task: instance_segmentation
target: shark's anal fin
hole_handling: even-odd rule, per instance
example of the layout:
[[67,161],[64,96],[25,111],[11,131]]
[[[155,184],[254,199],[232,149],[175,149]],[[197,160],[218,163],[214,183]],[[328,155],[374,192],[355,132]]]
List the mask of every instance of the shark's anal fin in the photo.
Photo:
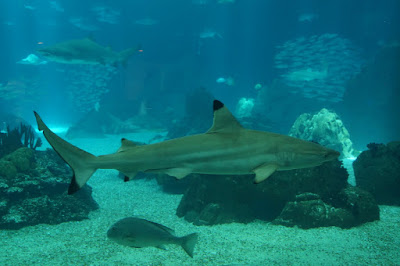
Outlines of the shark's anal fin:
[[192,170],[188,168],[170,168],[165,170],[164,173],[168,174],[168,175],[176,177],[177,179],[181,179],[185,177],[191,173],[192,173]]
[[124,178],[124,182],[127,182],[133,179],[134,179],[137,174],[137,172],[122,172],[125,176]]
[[269,177],[271,175],[278,169],[278,165],[274,164],[264,164],[254,169],[253,172],[254,172],[256,176],[255,175],[254,183],[259,183],[263,181]]

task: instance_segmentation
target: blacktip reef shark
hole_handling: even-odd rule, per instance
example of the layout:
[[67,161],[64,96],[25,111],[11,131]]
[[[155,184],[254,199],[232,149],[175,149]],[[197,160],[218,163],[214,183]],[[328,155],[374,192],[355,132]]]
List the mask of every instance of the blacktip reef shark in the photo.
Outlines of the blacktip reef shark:
[[137,52],[141,51],[140,47],[127,49],[121,52],[115,52],[109,47],[104,47],[89,38],[85,38],[83,39],[78,39],[65,41],[37,50],[39,54],[51,61],[66,64],[107,64],[114,65],[121,64],[125,65],[130,56]]
[[314,143],[287,136],[268,132],[252,130],[243,128],[223,103],[215,99],[213,103],[214,115],[213,125],[206,133],[182,137],[148,145],[138,145],[126,139],[121,140],[122,145],[116,153],[106,155],[96,156],[82,150],[59,137],[48,128],[38,114],[34,111],[39,129],[53,148],[72,169],[74,174],[67,193],[72,194],[79,190],[89,179],[97,169],[116,169],[125,175],[125,182],[133,179],[138,172],[155,173],[164,173],[180,179],[192,173],[204,174],[225,175],[255,174],[254,182],[258,183],[266,179],[276,171],[313,167],[337,158],[341,153]]

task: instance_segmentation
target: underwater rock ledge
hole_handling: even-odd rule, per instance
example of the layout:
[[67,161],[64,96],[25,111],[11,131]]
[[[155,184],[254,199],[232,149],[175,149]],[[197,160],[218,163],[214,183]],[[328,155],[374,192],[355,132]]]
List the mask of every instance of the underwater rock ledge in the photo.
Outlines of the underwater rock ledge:
[[234,176],[192,175],[193,180],[183,197],[177,209],[177,215],[196,225],[210,225],[235,222],[246,223],[259,219],[287,226],[298,226],[302,228],[309,228],[329,226],[337,226],[343,228],[349,228],[370,221],[379,220],[379,207],[370,193],[359,188],[350,186],[347,182],[347,172],[342,166],[340,161],[336,160],[317,167],[277,172],[260,184],[253,184],[253,175]]
[[67,195],[67,191],[72,173],[71,171],[53,150],[39,151],[35,151],[27,147],[23,147],[7,155],[0,159],[0,229],[19,229],[23,227],[35,225],[43,223],[48,224],[57,224],[69,221],[79,221],[88,218],[89,212],[98,209],[98,205],[91,196],[92,190],[90,186],[86,186],[80,191],[73,196]]
[[400,141],[394,141],[396,142],[391,142],[386,145],[382,144],[371,143],[367,145],[368,150],[362,152],[353,163],[357,186],[371,193],[376,199],[379,204],[400,206]]

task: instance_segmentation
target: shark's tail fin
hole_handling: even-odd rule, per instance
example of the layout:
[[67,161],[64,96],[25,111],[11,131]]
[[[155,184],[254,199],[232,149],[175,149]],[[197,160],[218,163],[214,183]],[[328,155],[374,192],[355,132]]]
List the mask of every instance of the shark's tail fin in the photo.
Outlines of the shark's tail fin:
[[136,47],[130,48],[122,51],[122,52],[119,53],[119,62],[123,65],[121,66],[126,67],[127,62],[130,57],[134,54],[138,52],[142,52],[142,49],[140,45],[139,45]]
[[38,114],[34,112],[38,126],[38,130],[42,131],[45,137],[49,143],[53,148],[60,156],[72,169],[74,174],[72,179],[68,190],[68,194],[72,194],[79,190],[89,179],[97,169],[96,165],[96,161],[97,157],[89,153],[82,150],[66,141],[58,136],[47,127]]
[[182,248],[183,248],[188,255],[193,258],[193,254],[194,248],[197,242],[198,238],[198,234],[197,233],[194,233],[190,234],[181,238],[180,238],[182,242],[181,243]]

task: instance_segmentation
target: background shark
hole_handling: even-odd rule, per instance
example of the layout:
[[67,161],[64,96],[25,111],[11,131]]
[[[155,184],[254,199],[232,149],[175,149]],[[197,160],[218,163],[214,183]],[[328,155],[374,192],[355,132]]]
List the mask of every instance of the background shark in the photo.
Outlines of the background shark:
[[214,114],[213,126],[205,133],[173,139],[149,145],[137,145],[133,142],[123,139],[121,148],[114,154],[95,156],[76,147],[59,137],[48,128],[36,112],[35,114],[39,130],[43,132],[46,139],[55,150],[73,170],[74,174],[67,194],[73,194],[84,185],[97,169],[116,169],[126,175],[125,181],[132,179],[139,172],[164,173],[180,179],[191,173],[224,175],[255,174],[255,184],[263,181],[276,171],[295,169],[317,166],[325,162],[338,158],[339,152],[324,147],[318,144],[283,135],[268,132],[252,130],[243,128],[221,101],[215,100],[213,104]]
[[50,61],[66,64],[107,64],[114,65],[121,64],[125,65],[130,56],[139,51],[139,48],[130,48],[118,53],[114,51],[109,47],[105,47],[100,45],[89,38],[84,39],[70,40],[58,43],[48,47],[38,50],[39,53]]

